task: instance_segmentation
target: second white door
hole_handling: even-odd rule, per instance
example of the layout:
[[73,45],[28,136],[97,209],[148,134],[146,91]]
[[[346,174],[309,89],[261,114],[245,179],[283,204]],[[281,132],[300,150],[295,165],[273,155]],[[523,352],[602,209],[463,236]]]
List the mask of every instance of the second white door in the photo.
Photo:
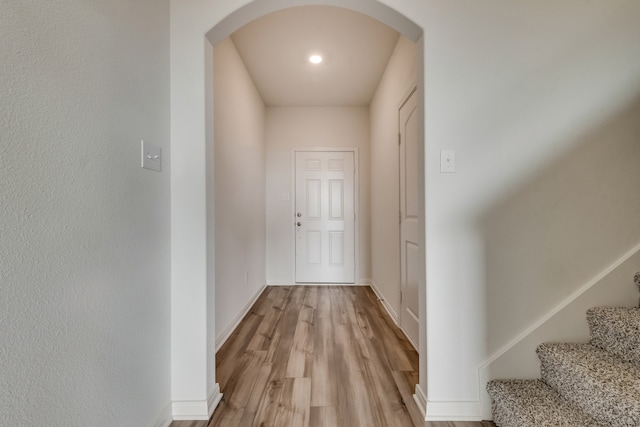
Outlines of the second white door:
[[416,93],[415,90],[401,107],[399,112],[400,154],[400,225],[401,291],[401,304],[400,323],[402,328],[417,347],[419,340],[419,276],[421,268],[418,233],[418,215],[419,211],[418,186],[419,173],[418,168],[418,127]]
[[304,152],[298,151],[295,156],[295,279],[297,283],[355,283],[355,201],[354,186],[355,176],[354,153],[347,151],[314,151]]

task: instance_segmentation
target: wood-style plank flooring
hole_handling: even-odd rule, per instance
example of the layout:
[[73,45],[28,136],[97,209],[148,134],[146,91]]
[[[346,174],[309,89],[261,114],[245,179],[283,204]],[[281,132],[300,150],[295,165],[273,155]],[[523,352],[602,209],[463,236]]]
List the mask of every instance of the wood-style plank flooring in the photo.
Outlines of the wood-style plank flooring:
[[[237,426],[292,427],[380,427],[421,425],[420,415],[412,396],[418,377],[418,354],[390,318],[371,289],[367,287],[318,286],[296,286],[292,287],[267,287],[233,334],[216,355],[216,377],[224,396],[210,421],[174,421],[170,427],[233,427]],[[493,424],[433,422],[429,427],[479,427]]]

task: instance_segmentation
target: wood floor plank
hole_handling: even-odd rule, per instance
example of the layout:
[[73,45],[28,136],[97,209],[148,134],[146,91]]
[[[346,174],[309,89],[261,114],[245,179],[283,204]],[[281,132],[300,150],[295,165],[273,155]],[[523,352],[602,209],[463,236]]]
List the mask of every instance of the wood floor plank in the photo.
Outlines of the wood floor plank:
[[314,335],[314,326],[304,321],[297,322],[293,342],[289,356],[285,378],[300,378],[310,376],[311,366],[313,359]]
[[284,385],[284,389],[281,402],[275,420],[274,426],[291,427],[309,427],[310,397],[310,378],[286,378]]
[[253,338],[246,349],[250,350],[262,350],[269,347],[273,338],[276,327],[283,313],[286,303],[287,297],[289,293],[289,288],[282,288],[267,292],[263,302],[261,297],[258,301],[261,307],[255,311],[263,316],[263,320],[257,329]]
[[256,331],[263,320],[263,316],[250,313],[241,323],[228,340],[216,354],[216,370],[221,373],[215,377],[222,388],[224,387],[233,373],[237,365],[237,361],[241,358],[245,351],[248,344],[255,335]]
[[392,371],[392,375],[396,386],[407,409],[409,415],[414,425],[423,425],[423,418],[413,398],[416,383],[413,381],[417,381],[418,373],[416,372],[396,371]]
[[[367,287],[323,286],[291,286],[287,287],[267,287],[238,327],[216,355],[216,377],[224,396],[209,422],[197,421],[174,421],[170,427],[288,427],[409,427],[424,424],[412,396],[418,379],[418,354],[384,309],[371,289]],[[492,423],[430,422],[427,427],[489,427]]]
[[314,407],[312,406],[310,410],[310,420],[309,427],[335,427],[339,425],[338,422],[337,411],[335,407]]
[[230,396],[227,400],[230,407],[237,409],[245,409],[256,386],[260,387],[263,384],[257,384],[267,353],[266,351],[247,351],[243,356],[233,376],[233,380],[228,382],[233,384],[233,388],[230,383],[224,391]]
[[311,370],[311,407],[331,407],[335,408],[337,405],[337,383],[339,379],[334,368],[335,364],[335,340],[331,318],[331,309],[330,296],[327,288],[321,288],[318,293],[319,298],[317,311],[316,324],[316,330],[314,346],[313,360]]

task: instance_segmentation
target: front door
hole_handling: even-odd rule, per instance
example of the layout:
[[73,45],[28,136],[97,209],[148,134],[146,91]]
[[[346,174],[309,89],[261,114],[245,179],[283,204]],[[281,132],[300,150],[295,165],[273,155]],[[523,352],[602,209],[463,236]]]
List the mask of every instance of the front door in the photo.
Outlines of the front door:
[[400,225],[401,291],[401,308],[400,319],[401,327],[417,347],[419,340],[419,284],[420,262],[418,239],[418,127],[416,95],[415,90],[401,107],[399,112],[400,154]]
[[298,151],[295,156],[295,275],[296,283],[355,283],[355,216],[354,181],[355,175],[354,152],[344,151],[314,151],[306,152]]

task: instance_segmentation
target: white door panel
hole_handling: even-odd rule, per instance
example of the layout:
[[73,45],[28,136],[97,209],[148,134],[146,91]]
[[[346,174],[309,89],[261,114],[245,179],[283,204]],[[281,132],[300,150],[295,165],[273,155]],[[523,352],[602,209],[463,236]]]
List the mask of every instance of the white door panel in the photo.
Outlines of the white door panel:
[[295,201],[296,209],[295,278],[297,283],[355,283],[355,220],[354,177],[355,169],[353,152],[316,152],[296,152],[295,161]]
[[418,237],[418,128],[416,95],[415,90],[407,101],[401,106],[399,114],[400,138],[400,220],[401,292],[401,305],[400,322],[402,327],[414,344],[419,344],[419,302],[418,293],[420,264]]

